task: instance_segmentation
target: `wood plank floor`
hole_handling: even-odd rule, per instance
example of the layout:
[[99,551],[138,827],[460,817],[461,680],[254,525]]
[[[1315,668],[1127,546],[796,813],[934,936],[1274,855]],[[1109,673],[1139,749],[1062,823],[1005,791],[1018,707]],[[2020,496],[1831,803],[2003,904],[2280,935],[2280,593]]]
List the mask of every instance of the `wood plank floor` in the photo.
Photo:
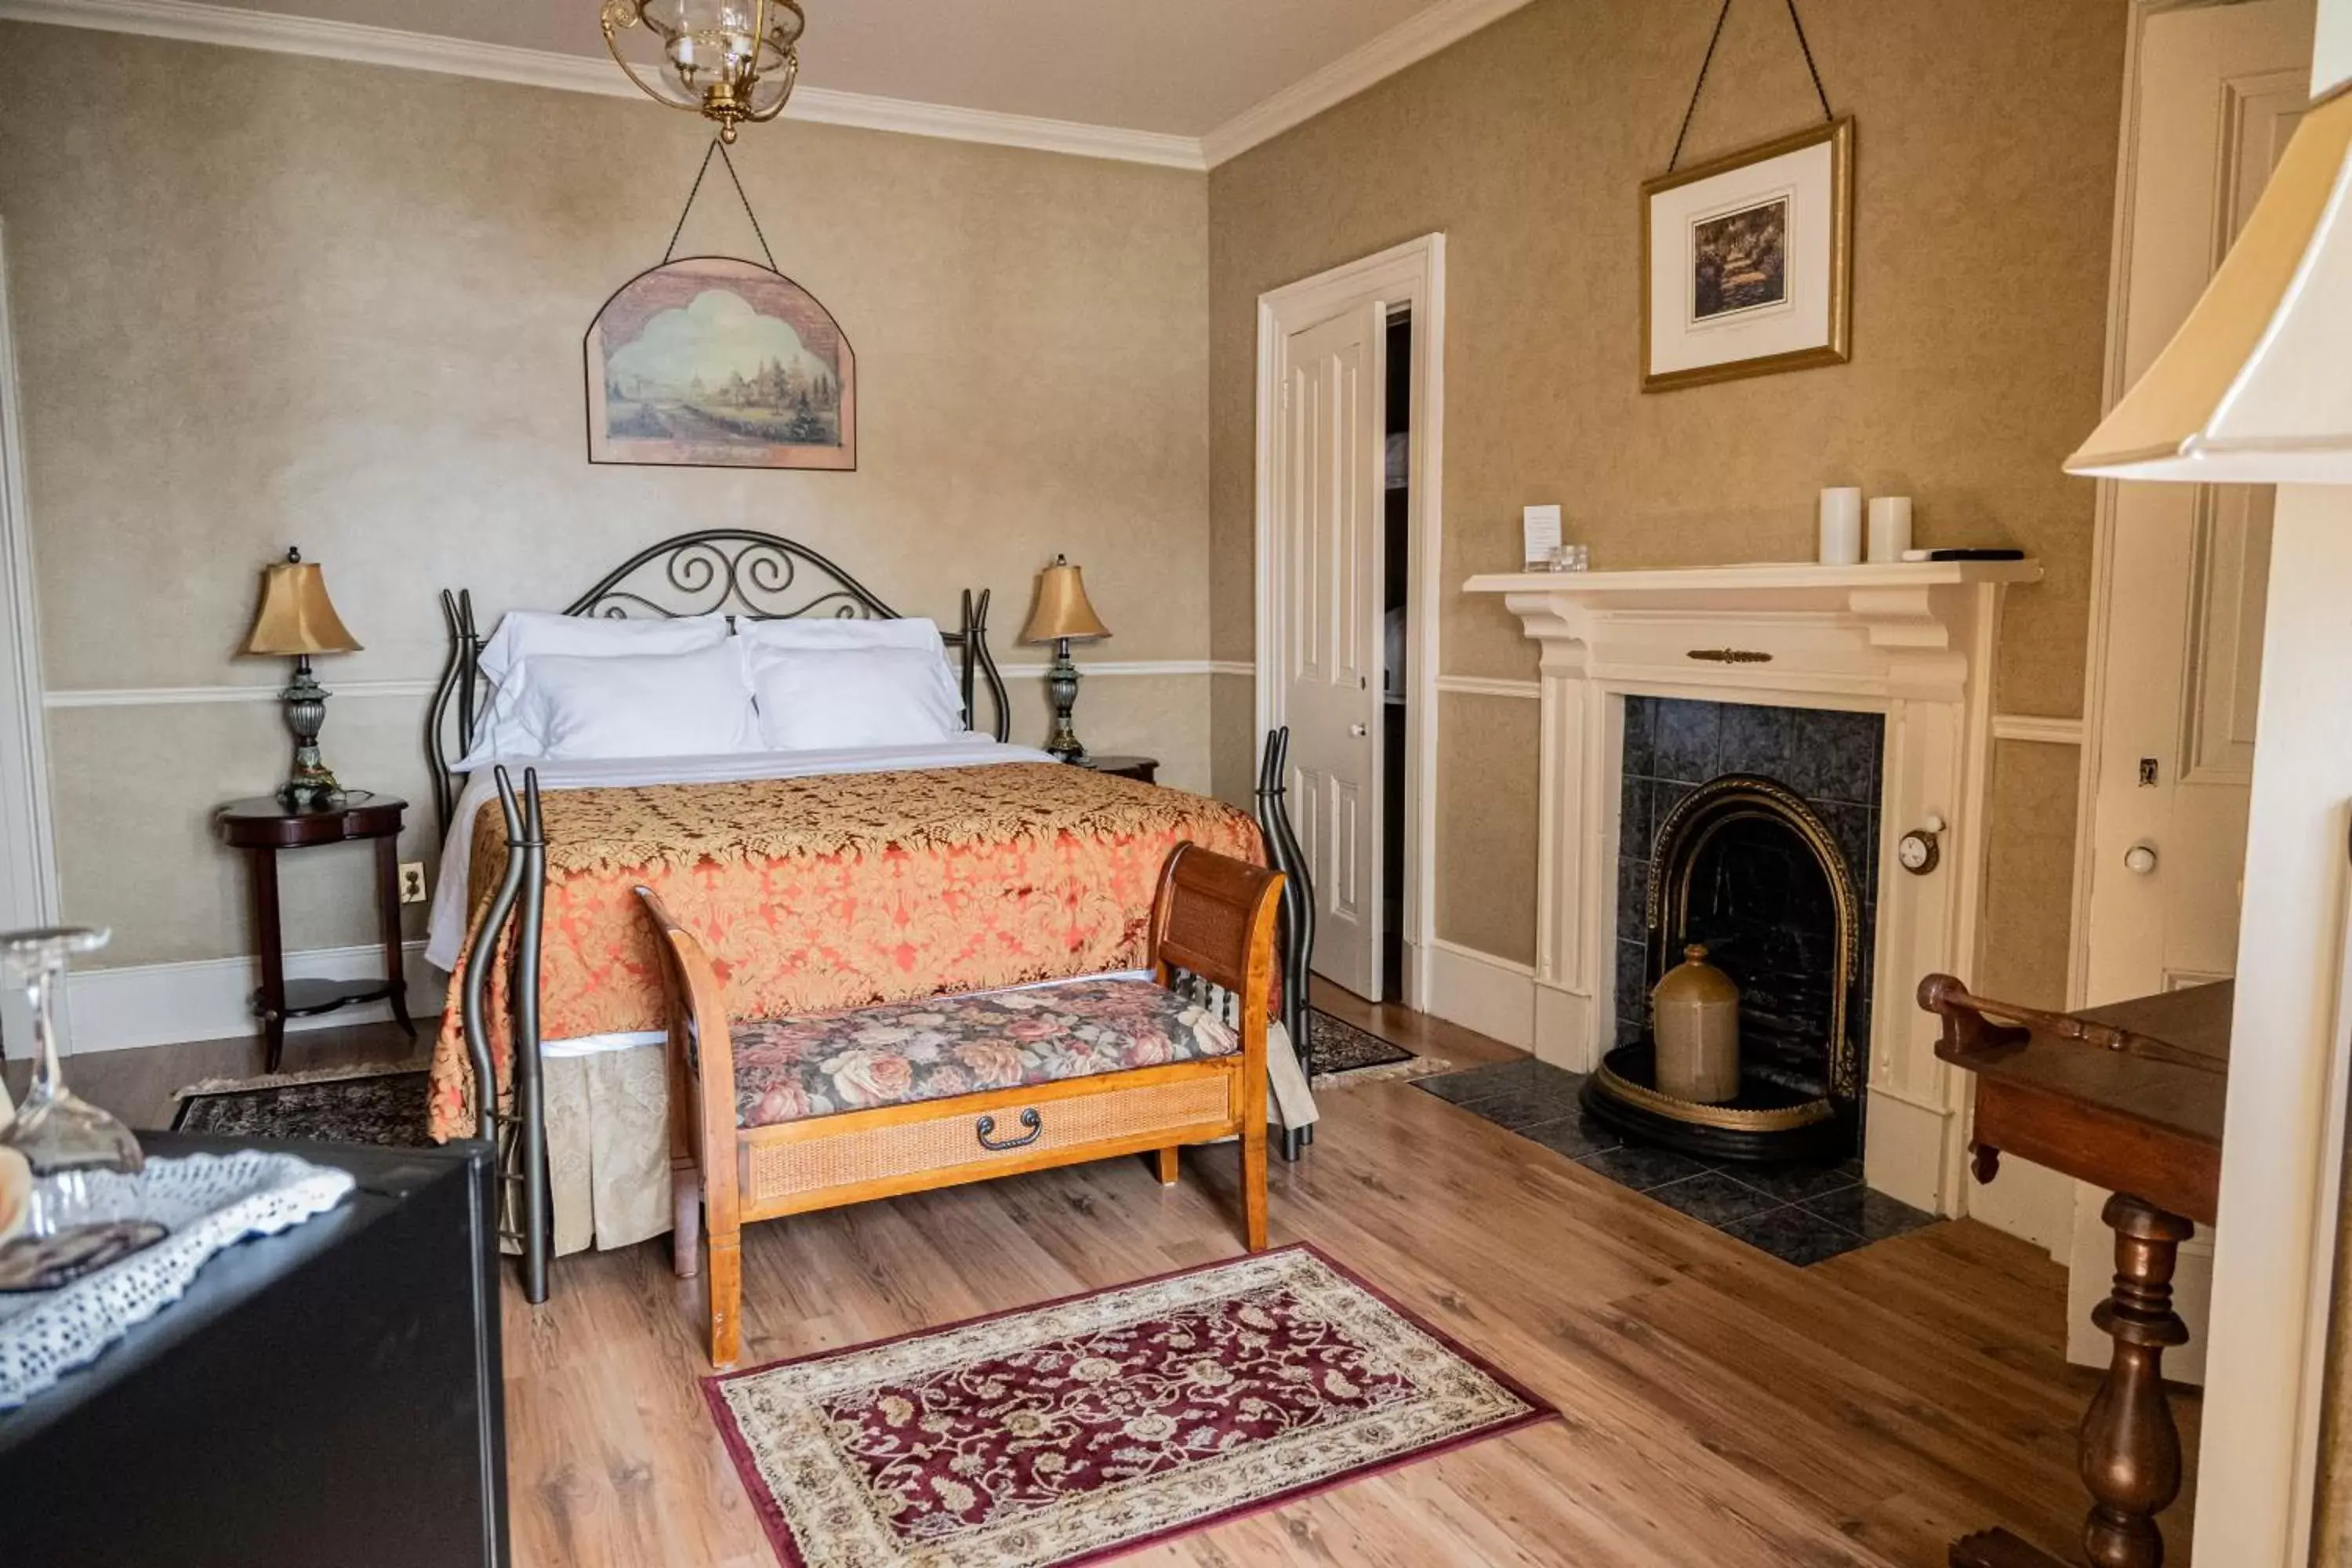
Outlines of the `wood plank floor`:
[[[1311,1240],[1560,1406],[1565,1417],[1126,1559],[1171,1568],[1312,1564],[1729,1568],[1749,1564],[1940,1564],[1950,1537],[1996,1521],[2070,1557],[2082,1507],[2072,1436],[2095,1379],[2062,1360],[2065,1276],[2042,1252],[1969,1221],[1937,1226],[1799,1270],[1400,1081],[1328,1092],[1319,1142],[1297,1167],[1274,1166],[1274,1241]],[[698,1394],[699,1287],[669,1275],[665,1243],[560,1261],[551,1302],[533,1310],[509,1287],[506,1329],[511,1511],[518,1563],[536,1568],[774,1563]],[[755,1226],[745,1237],[745,1365],[849,1344],[1237,1254],[1232,1152],[1187,1152],[1183,1182],[1163,1192],[1140,1161],[1119,1161]],[[171,1088],[207,1074],[256,1071],[249,1045],[225,1042],[84,1058],[71,1066],[85,1092],[149,1126],[164,1119]],[[1453,1026],[1331,993],[1318,998],[1341,1016],[1462,1066],[1512,1053]],[[357,1029],[297,1037],[288,1067],[404,1056],[398,1036]],[[2187,1561],[2187,1500],[2165,1519],[2176,1562]],[[2193,1452],[2197,1399],[2176,1399]]]

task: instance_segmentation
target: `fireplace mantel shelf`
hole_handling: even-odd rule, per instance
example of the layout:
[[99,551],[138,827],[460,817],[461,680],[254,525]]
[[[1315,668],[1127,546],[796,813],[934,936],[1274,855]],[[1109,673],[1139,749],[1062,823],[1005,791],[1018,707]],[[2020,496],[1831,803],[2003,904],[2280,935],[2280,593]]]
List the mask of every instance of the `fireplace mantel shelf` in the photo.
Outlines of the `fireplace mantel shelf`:
[[1470,578],[1464,585],[1465,593],[1544,595],[1633,608],[1653,605],[1688,605],[1699,600],[1765,609],[1775,600],[1837,604],[1855,591],[1958,587],[1990,584],[2020,584],[2039,582],[2043,573],[2038,561],[1955,561],[1843,565],[1801,562],[1596,572],[1486,574]]

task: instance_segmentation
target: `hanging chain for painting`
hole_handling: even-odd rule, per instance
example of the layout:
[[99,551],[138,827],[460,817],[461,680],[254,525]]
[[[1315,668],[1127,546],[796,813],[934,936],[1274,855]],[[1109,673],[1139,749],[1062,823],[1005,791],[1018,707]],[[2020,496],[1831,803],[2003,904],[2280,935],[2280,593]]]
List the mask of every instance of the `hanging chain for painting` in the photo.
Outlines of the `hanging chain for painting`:
[[720,139],[714,137],[707,150],[663,258],[666,266],[673,259],[676,248],[713,155],[717,156],[724,165],[771,271],[781,273],[766,240],[759,221],[725,146]]
[[[1667,173],[1675,172],[1707,78],[1708,70],[1721,37],[1733,0],[1723,0],[1696,80],[1679,129]],[[1825,123],[1834,120],[1823,85],[1794,0],[1785,0],[1787,13],[1813,85]]]

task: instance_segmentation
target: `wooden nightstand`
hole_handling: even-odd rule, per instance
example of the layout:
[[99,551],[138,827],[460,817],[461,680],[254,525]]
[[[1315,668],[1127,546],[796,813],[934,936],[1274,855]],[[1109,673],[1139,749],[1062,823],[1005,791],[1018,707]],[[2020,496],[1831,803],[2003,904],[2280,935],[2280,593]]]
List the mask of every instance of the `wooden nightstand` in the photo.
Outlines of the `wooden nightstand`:
[[1132,779],[1148,784],[1156,784],[1156,771],[1160,762],[1155,758],[1129,755],[1095,754],[1089,756],[1079,764],[1097,772]]
[[[417,1035],[408,1014],[400,909],[398,840],[406,805],[403,800],[352,790],[342,806],[294,810],[272,796],[238,801],[220,808],[215,818],[224,842],[247,853],[256,936],[260,945],[261,984],[253,999],[254,1013],[264,1024],[267,1041],[266,1071],[278,1071],[288,1018],[316,1016],[365,1002],[386,1001],[411,1040]],[[286,981],[276,860],[280,851],[372,838],[376,844],[376,896],[385,973],[382,982]]]

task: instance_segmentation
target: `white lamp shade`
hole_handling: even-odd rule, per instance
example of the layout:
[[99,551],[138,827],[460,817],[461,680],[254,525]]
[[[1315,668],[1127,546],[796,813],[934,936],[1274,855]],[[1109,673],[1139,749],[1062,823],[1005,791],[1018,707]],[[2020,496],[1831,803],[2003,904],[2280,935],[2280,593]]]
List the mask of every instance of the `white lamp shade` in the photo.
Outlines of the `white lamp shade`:
[[2352,484],[2352,93],[2340,89],[2308,110],[2238,239],[2173,339],[2064,467],[2070,473],[2137,480]]

